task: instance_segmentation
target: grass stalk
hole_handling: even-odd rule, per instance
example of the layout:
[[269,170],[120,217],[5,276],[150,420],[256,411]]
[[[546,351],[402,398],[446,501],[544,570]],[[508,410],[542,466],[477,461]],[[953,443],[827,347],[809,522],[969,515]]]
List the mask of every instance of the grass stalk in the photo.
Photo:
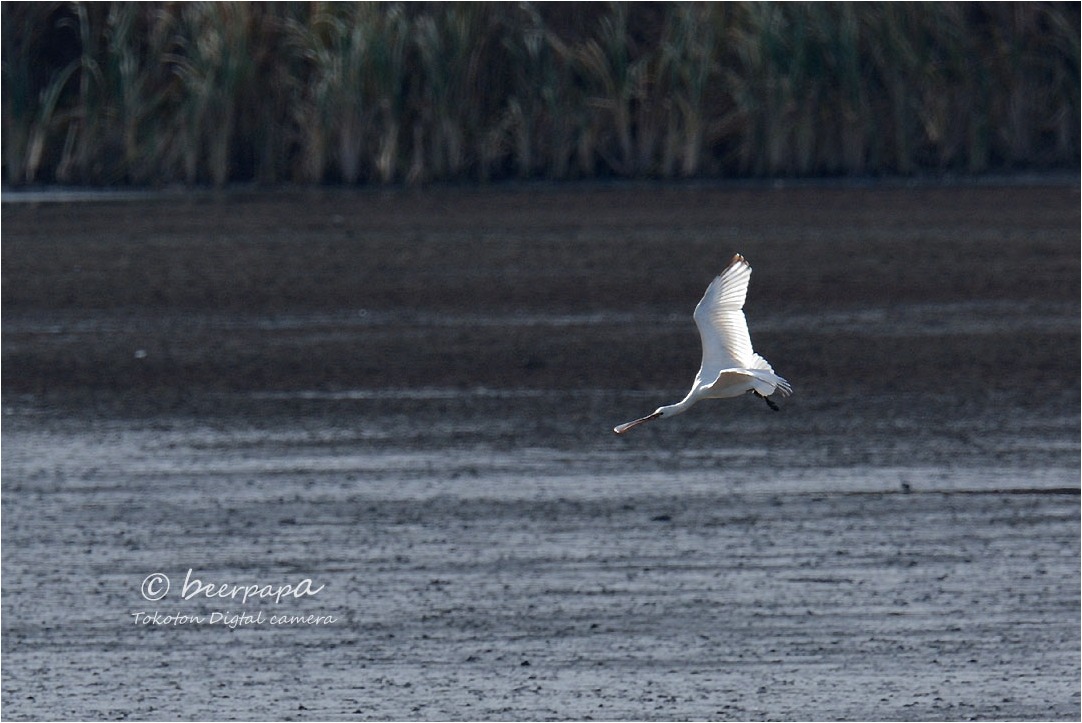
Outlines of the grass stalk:
[[3,177],[7,183],[225,183],[248,180],[360,183],[418,183],[442,179],[814,175],[1079,168],[1079,8],[1067,3],[687,3],[648,4],[314,3],[308,4],[11,2],[2,4],[2,71]]

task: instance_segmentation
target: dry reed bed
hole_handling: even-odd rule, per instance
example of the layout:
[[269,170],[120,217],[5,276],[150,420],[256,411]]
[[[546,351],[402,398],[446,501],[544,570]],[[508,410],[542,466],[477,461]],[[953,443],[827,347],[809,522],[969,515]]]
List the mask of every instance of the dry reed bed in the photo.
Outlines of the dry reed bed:
[[734,176],[962,172],[1031,168],[1077,168],[1079,160],[1079,6],[1075,3],[575,3],[10,3],[3,3],[3,175],[6,183],[140,184],[258,182],[414,183],[445,179]]

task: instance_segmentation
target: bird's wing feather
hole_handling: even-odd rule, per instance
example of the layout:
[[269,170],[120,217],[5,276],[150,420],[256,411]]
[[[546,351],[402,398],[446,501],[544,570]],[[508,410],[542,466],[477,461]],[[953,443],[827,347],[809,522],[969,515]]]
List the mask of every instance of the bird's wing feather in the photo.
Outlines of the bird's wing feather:
[[715,377],[722,369],[735,368],[759,369],[773,371],[765,359],[754,353],[743,309],[751,274],[751,267],[741,255],[736,254],[724,271],[711,282],[694,312],[694,319],[699,330],[703,348],[701,375],[706,382],[710,376]]

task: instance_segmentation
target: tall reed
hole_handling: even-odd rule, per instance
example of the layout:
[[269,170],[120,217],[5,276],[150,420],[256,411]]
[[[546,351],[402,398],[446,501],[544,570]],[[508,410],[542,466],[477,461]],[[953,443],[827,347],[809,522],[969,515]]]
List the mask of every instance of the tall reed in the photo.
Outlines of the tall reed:
[[1079,167],[1079,5],[1072,3],[580,3],[163,3],[6,2],[2,6],[3,179],[10,186],[39,183],[132,184],[263,182],[418,183],[445,179],[814,175],[952,172]]

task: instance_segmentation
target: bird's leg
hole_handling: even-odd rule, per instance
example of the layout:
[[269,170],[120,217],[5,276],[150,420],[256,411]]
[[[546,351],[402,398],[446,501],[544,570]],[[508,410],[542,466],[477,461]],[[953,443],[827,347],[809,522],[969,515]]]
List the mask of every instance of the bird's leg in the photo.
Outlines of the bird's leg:
[[780,407],[768,397],[763,395],[756,390],[753,390],[753,393],[764,400],[770,409],[774,411],[780,411]]

